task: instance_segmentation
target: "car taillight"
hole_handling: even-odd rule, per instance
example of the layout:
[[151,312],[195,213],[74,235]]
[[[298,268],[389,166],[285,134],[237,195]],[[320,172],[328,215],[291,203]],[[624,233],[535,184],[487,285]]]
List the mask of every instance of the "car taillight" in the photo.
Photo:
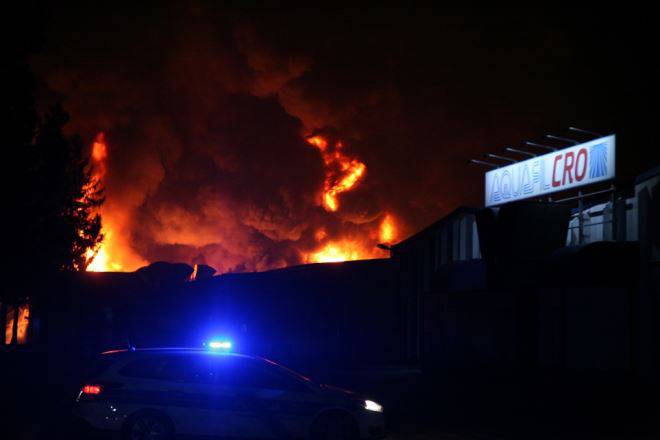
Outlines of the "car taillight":
[[94,395],[98,395],[101,393],[102,389],[103,388],[99,385],[89,384],[88,385],[84,385],[82,388],[82,394]]

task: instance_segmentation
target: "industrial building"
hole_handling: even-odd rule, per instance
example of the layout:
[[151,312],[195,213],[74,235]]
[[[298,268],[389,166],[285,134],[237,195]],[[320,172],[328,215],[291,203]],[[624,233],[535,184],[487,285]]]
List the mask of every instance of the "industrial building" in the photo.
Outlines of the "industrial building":
[[[215,331],[231,335],[242,349],[267,355],[304,370],[320,367],[343,369],[360,368],[367,365],[407,365],[430,371],[547,371],[562,374],[577,371],[602,371],[658,381],[658,297],[660,290],[660,167],[639,176],[632,188],[607,188],[562,200],[526,199],[484,208],[462,207],[391,248],[390,259],[307,265],[263,272],[213,276],[210,269],[193,282],[188,281],[193,268],[184,264],[156,264],[133,273],[68,273],[52,279],[26,280],[24,302],[17,308],[5,302],[2,313],[4,330],[3,359],[11,355],[66,358],[77,359],[111,347],[198,344]],[[499,197],[506,195],[507,186],[500,182]],[[59,295],[40,294],[55,289]]]
[[548,371],[558,373],[597,371],[628,375],[654,382],[658,380],[658,322],[657,296],[660,292],[660,167],[637,177],[634,188],[598,190],[591,199],[577,196],[563,201],[521,201],[486,209],[460,208],[392,248],[392,259],[396,262],[403,306],[402,320],[405,359],[429,369],[508,371],[512,369]]

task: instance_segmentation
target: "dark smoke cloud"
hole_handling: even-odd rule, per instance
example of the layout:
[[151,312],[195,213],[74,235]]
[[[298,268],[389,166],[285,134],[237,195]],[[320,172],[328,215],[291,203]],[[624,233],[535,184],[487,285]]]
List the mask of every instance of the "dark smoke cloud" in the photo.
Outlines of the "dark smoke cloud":
[[[108,200],[105,210],[108,219],[120,217],[121,234],[129,237],[134,251],[147,261],[164,260],[211,264],[221,270],[260,270],[299,263],[319,244],[313,234],[322,227],[330,239],[349,234],[359,237],[377,226],[379,206],[371,206],[366,220],[364,207],[330,216],[318,204],[324,168],[319,153],[304,140],[307,133],[330,128],[334,122],[329,106],[319,98],[317,107],[305,93],[305,84],[296,84],[312,67],[311,57],[303,52],[290,55],[267,45],[249,20],[215,11],[210,17],[204,8],[186,8],[169,13],[169,20],[147,23],[142,21],[121,23],[126,11],[96,16],[92,22],[77,23],[78,28],[60,35],[60,43],[34,62],[43,73],[47,89],[62,97],[75,122],[71,128],[91,138],[96,131],[106,131],[111,156],[106,181]],[[356,194],[370,192],[359,188]]]
[[[394,213],[404,234],[412,232],[460,205],[480,203],[482,170],[465,167],[465,160],[517,141],[572,124],[609,129],[622,124],[621,111],[604,110],[614,94],[619,103],[640,99],[636,89],[624,99],[619,72],[602,75],[598,58],[604,50],[574,21],[543,14],[489,16],[441,16],[429,10],[251,10],[174,2],[155,11],[145,6],[79,7],[54,11],[43,51],[32,62],[43,83],[44,100],[62,100],[72,117],[71,129],[91,140],[97,131],[105,131],[110,145],[107,211],[122,219],[122,234],[144,261],[167,260],[210,264],[222,271],[264,269],[303,262],[302,254],[320,246],[315,234],[322,227],[329,239],[347,236],[368,241],[384,211]],[[355,191],[341,195],[342,210],[329,214],[318,205],[325,172],[318,152],[304,141],[307,135],[320,132],[344,140],[349,152],[367,165],[367,177]],[[609,27],[599,35],[613,52],[624,53],[627,47]]]

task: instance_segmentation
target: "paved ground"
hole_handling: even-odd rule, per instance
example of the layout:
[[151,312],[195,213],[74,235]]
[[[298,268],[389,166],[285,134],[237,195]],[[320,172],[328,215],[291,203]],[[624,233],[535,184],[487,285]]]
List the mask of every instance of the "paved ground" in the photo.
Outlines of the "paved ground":
[[[550,381],[539,378],[509,379],[500,377],[466,376],[459,378],[449,374],[431,379],[415,370],[389,369],[346,373],[330,378],[332,383],[366,393],[383,403],[386,411],[389,438],[393,440],[579,440],[591,439],[608,440],[620,439],[643,440],[660,439],[660,405],[653,390],[640,391],[627,383],[621,383],[605,378],[588,384],[583,378],[576,381]],[[0,414],[3,430],[0,437],[9,439],[92,438],[73,434],[66,422],[49,422],[33,417],[21,420],[21,415],[5,411]],[[42,403],[51,413],[54,406],[62,414],[68,414],[64,400],[48,407],[45,403],[29,400],[29,405],[36,408]],[[7,426],[18,427],[17,434],[7,435]],[[31,395],[30,391],[21,389],[24,395]]]
[[431,378],[414,372],[398,375],[392,375],[385,380],[362,381],[353,387],[371,387],[375,396],[382,400],[387,412],[390,438],[397,440],[463,439],[470,440],[529,440],[637,439],[641,440],[660,439],[660,402],[657,391],[623,378],[590,376],[565,378],[548,377],[540,374],[526,377],[499,375],[487,377],[482,374],[458,375],[446,373]]

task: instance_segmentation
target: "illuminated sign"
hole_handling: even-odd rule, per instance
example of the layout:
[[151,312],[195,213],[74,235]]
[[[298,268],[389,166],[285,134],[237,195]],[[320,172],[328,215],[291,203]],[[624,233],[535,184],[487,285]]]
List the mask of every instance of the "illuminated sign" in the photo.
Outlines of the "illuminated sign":
[[545,195],[552,193],[611,179],[615,177],[615,135],[611,135],[506,166],[501,167],[487,172],[485,178],[485,206],[492,206],[518,200]]

